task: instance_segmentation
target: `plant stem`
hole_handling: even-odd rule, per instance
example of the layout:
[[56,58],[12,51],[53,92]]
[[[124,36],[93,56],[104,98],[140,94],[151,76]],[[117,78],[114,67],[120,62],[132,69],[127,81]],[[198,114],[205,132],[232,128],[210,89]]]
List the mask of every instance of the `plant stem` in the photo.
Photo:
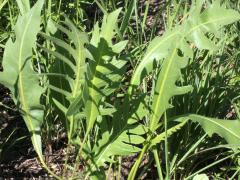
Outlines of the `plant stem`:
[[[138,158],[134,164],[134,165],[131,170],[128,177],[128,180],[134,180],[137,172],[138,168],[139,167],[144,155],[148,148],[148,147],[147,143],[146,146],[145,144]],[[151,139],[150,135],[148,139]]]
[[155,147],[153,150],[154,158],[156,163],[158,174],[160,180],[163,180],[163,177],[161,168],[160,161],[157,150],[156,149]]
[[164,142],[165,150],[165,154],[166,168],[166,175],[165,179],[168,180],[169,178],[169,168],[168,153],[168,140],[167,127],[168,129],[167,122],[167,116],[165,111],[164,115],[164,119],[165,133],[165,144]]
[[76,23],[78,26],[79,22],[79,13],[78,9],[79,5],[79,0],[76,0]]
[[59,19],[61,7],[62,1],[63,0],[59,0],[58,8],[57,15]]
[[52,0],[48,0],[48,4],[47,15],[48,18],[51,17],[51,12]]
[[194,173],[186,178],[184,179],[186,180],[190,179],[196,175],[213,166],[217,164],[226,160],[227,159],[232,157],[236,154],[238,153],[233,153],[235,154],[232,154],[228,156],[226,156],[226,157],[214,162],[215,163],[212,163],[209,165],[205,167]]
[[117,180],[120,180],[121,178],[121,167],[122,157],[121,156],[117,159],[119,159],[118,169],[118,173]]

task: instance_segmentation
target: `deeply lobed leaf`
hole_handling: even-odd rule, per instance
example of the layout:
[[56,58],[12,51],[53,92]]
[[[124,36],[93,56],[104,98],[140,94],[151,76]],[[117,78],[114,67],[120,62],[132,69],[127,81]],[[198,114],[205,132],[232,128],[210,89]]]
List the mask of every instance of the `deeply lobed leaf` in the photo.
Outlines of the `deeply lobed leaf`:
[[11,38],[7,41],[3,59],[3,67],[4,71],[0,73],[0,82],[5,86],[11,90],[13,100],[20,108],[22,112],[23,117],[29,131],[30,131],[33,144],[36,151],[40,156],[42,154],[41,131],[41,127],[43,120],[43,108],[40,102],[41,95],[45,91],[40,85],[38,74],[34,71],[33,67],[32,58],[33,54],[32,51],[35,46],[37,34],[40,30],[41,15],[40,15],[44,0],[39,0],[30,10],[26,10],[19,16],[14,30],[16,35],[14,42]]

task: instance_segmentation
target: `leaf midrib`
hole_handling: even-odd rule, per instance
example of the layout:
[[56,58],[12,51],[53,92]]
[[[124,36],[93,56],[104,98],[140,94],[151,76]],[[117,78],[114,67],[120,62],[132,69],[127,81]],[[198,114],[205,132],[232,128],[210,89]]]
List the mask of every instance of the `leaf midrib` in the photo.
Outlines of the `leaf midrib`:
[[92,108],[94,104],[93,102],[93,98],[95,94],[96,91],[94,90],[93,85],[95,84],[96,78],[97,68],[99,65],[102,58],[102,47],[104,46],[100,46],[99,53],[100,51],[99,56],[97,60],[93,75],[93,77],[91,81],[92,82],[90,86],[90,88],[89,97],[91,98],[90,103],[91,103],[90,108],[90,113],[88,125],[87,132],[86,134],[89,133],[90,130],[92,125],[95,120],[95,119],[92,118],[93,114]]
[[76,35],[77,33],[78,48],[78,58],[80,59],[76,59],[77,63],[76,61],[77,69],[76,84],[74,88],[73,94],[73,98],[75,98],[77,94],[78,89],[80,80],[81,68],[81,62],[83,59],[83,52],[81,50],[81,46],[80,37],[78,35],[77,29],[74,28],[74,31]]
[[[195,115],[194,116],[190,115],[189,118],[192,119],[191,117],[195,118],[193,119],[197,118],[204,119],[211,122],[216,125],[221,127],[221,128],[225,130],[234,136],[238,139],[240,140],[240,136],[239,136],[232,131],[228,128],[227,128],[224,126],[214,121],[213,119],[209,118],[203,116]],[[197,121],[196,119],[195,121]]]
[[[163,40],[157,45],[150,50],[149,51],[147,55],[145,56],[141,62],[145,62],[151,55],[154,51],[155,51],[164,43],[169,39],[176,35],[178,35],[180,30],[179,31],[175,31],[177,32],[171,34]],[[225,18],[218,18],[211,21],[210,21],[203,23],[202,23],[191,29],[190,30],[187,34],[189,34],[193,31],[201,26],[205,25],[209,23],[216,22],[221,20],[228,19],[227,17]],[[132,83],[131,84],[136,81],[136,77],[133,76],[133,79],[131,81]]]
[[33,144],[34,144],[38,154],[39,153],[41,152],[41,151],[38,146],[38,145],[35,134],[31,116],[29,114],[29,108],[27,104],[25,99],[24,88],[22,77],[22,60],[23,46],[25,42],[25,37],[30,24],[32,20],[33,14],[31,13],[29,18],[28,19],[27,23],[23,32],[21,41],[20,45],[19,58],[19,80],[20,96],[21,96],[20,98],[22,101],[23,108],[26,114],[27,120],[29,123],[30,127],[33,132],[32,133]]
[[[153,116],[153,121],[151,121],[150,129],[153,130],[154,127],[153,127],[155,123],[155,121],[158,121],[157,117],[154,115],[156,111],[160,105],[160,99],[162,99],[162,94],[165,88],[164,89],[166,82],[166,80],[168,76],[171,65],[173,61],[174,54],[176,53],[177,49],[176,47],[173,51],[173,53],[171,57],[168,65],[166,71],[164,78],[161,84],[163,84],[163,86],[160,86],[160,90],[156,105],[153,112],[154,113]],[[185,36],[183,36],[179,42],[183,42],[181,41],[189,34],[196,29],[197,29],[202,26],[207,24],[219,21],[226,19],[228,19],[228,17],[224,18],[218,18],[211,21],[211,20],[204,23],[202,23],[190,29],[189,32],[187,32]],[[175,34],[175,35],[179,33],[180,30],[173,34]],[[155,51],[157,49],[159,45],[154,48]],[[153,50],[152,52],[154,52]],[[160,116],[162,116],[161,114]]]

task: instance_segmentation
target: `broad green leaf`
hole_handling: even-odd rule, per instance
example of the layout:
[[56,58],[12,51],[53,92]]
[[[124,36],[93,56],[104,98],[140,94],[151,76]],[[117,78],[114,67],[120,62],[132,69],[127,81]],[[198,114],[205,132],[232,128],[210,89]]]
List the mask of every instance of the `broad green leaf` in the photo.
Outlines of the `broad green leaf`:
[[[205,1],[198,0],[193,3],[188,18],[181,24],[170,30],[167,30],[162,37],[157,37],[150,43],[148,48],[144,57],[136,69],[131,80],[131,86],[128,91],[131,95],[135,87],[139,85],[144,77],[155,69],[157,64],[160,64],[160,72],[157,78],[154,94],[153,103],[151,108],[152,114],[150,124],[150,128],[153,132],[163,114],[170,106],[169,101],[173,96],[187,93],[191,90],[191,86],[179,87],[175,84],[179,80],[181,73],[181,69],[185,67],[188,63],[188,60],[192,57],[194,49],[190,48],[193,43],[198,49],[216,50],[217,48],[213,40],[209,38],[206,34],[211,33],[218,37],[217,31],[224,26],[232,23],[240,19],[239,13],[233,10],[220,6],[220,2],[216,1],[204,10],[202,11],[202,6]],[[217,16],[221,12],[222,16]],[[215,15],[211,14],[215,11]],[[159,63],[160,60],[164,62]]]
[[[173,96],[184,94],[188,92],[192,89],[191,86],[185,86],[183,87],[176,85],[181,76],[181,69],[186,66],[194,53],[194,45],[196,48],[214,51],[218,49],[216,42],[219,35],[218,30],[224,26],[233,23],[240,19],[240,15],[238,12],[231,9],[227,9],[220,5],[220,1],[214,1],[214,3],[206,3],[209,5],[204,7],[203,8],[204,0],[197,0],[192,3],[191,10],[186,18],[182,23],[171,29],[167,30],[161,38],[157,37],[150,43],[145,55],[134,72],[128,92],[132,96],[134,93],[136,88],[141,84],[143,79],[154,70],[158,71],[154,93],[153,101],[151,107],[151,112],[149,126],[150,131],[154,132],[163,123],[159,123],[163,115],[171,106],[170,101]],[[136,173],[141,160],[137,160],[129,175],[128,179],[134,179]],[[145,145],[142,150],[141,155],[148,149],[148,145]],[[153,138],[148,135],[147,140],[149,141]],[[213,38],[209,38],[209,33]],[[214,16],[211,12],[215,12]]]
[[115,31],[118,14],[120,13],[120,9],[108,15],[105,15],[101,29],[97,22],[95,25],[92,33],[92,37],[90,43],[87,47],[88,57],[91,61],[89,61],[88,65],[88,69],[87,73],[85,77],[87,80],[82,91],[84,91],[83,93],[78,95],[78,97],[73,100],[68,110],[67,115],[75,114],[80,105],[83,100],[86,106],[85,110],[88,124],[92,124],[89,126],[91,127],[96,119],[96,118],[99,113],[97,105],[100,101],[103,96],[109,94],[114,91],[113,87],[119,84],[119,80],[121,77],[123,67],[126,62],[125,60],[116,59],[114,56],[122,51],[126,45],[128,41],[123,41],[113,45],[112,40],[116,33]]
[[[170,50],[170,48],[177,43],[179,47],[175,47],[183,50],[186,54],[186,50],[192,51],[188,42],[188,48],[181,48],[182,44],[186,44],[187,40],[193,42],[197,47],[201,49],[216,50],[214,43],[206,35],[206,33],[213,33],[217,36],[217,31],[222,27],[229,24],[239,20],[240,17],[237,11],[220,6],[220,2],[216,1],[208,7],[201,13],[202,5],[205,0],[198,0],[193,2],[188,18],[180,25],[176,27],[172,30],[167,30],[162,37],[156,37],[151,41],[143,58],[135,71],[131,80],[131,85],[136,86],[141,83],[143,78],[153,70],[154,66],[154,61],[158,61],[163,59],[170,55],[168,54],[174,51]],[[131,94],[132,88],[131,86],[129,91]],[[221,14],[221,16],[218,15]]]
[[20,10],[20,12],[22,15],[26,13],[30,10],[30,1],[28,0],[16,0],[17,3]]
[[[150,43],[144,56],[140,63],[135,71],[131,80],[131,85],[133,86],[137,86],[141,83],[142,79],[152,71],[157,65],[157,61],[166,57],[168,53],[168,50],[171,48],[175,41],[177,36],[179,36],[178,34],[171,31],[169,33],[168,31],[161,37],[157,37],[153,39]],[[129,93],[132,93],[132,87],[130,87]]]
[[158,123],[163,114],[167,109],[171,107],[170,103],[169,102],[170,98],[174,96],[175,95],[179,95],[184,94],[188,92],[192,89],[191,86],[179,87],[175,84],[176,82],[180,77],[181,71],[180,73],[181,68],[184,68],[187,64],[187,58],[185,59],[177,55],[177,49],[175,48],[170,56],[165,59],[162,65],[162,68],[160,73],[158,76],[153,98],[153,103],[151,109],[152,112],[150,124],[150,129],[151,131],[155,131],[158,126]]
[[23,117],[28,129],[31,134],[31,138],[36,152],[40,155],[42,154],[41,131],[41,127],[43,120],[43,108],[40,103],[40,99],[42,94],[44,90],[40,85],[39,79],[37,73],[33,70],[32,55],[33,57],[32,51],[35,46],[37,34],[40,30],[41,15],[40,15],[44,0],[39,0],[34,6],[33,8],[19,16],[15,28],[15,40],[10,39],[7,41],[3,59],[3,67],[4,71],[0,73],[0,82],[5,86],[11,90],[13,100],[19,106],[23,113]]
[[117,55],[123,50],[126,45],[126,41],[120,42],[118,44],[114,45],[112,41],[116,34],[117,23],[117,19],[121,9],[119,9],[109,14],[104,16],[103,21],[100,29],[97,22],[95,26],[92,34],[92,38],[88,47],[88,49],[92,57],[91,61],[89,63],[89,70],[87,74],[86,91],[87,96],[85,102],[85,106],[84,111],[86,115],[87,125],[87,132],[88,134],[95,122],[98,115],[100,114],[99,109],[99,104],[102,98],[102,97],[110,95],[118,86],[124,72],[125,68],[126,60],[122,58],[116,58]]
[[178,119],[181,121],[190,120],[194,122],[198,122],[210,137],[211,136],[214,134],[217,134],[223,138],[230,144],[240,145],[240,130],[239,132],[240,126],[240,120],[224,120],[212,118],[210,118],[198,115],[192,114],[188,114],[190,115],[180,116],[182,117]]
[[118,9],[113,12],[109,14],[104,16],[103,19],[101,28],[100,37],[100,39],[98,36],[98,42],[97,40],[98,44],[102,38],[103,39],[106,40],[108,44],[112,44],[112,40],[116,33],[117,23],[118,17],[121,11],[121,8]]
[[[41,35],[48,40],[54,43],[56,47],[56,51],[42,47],[43,50],[56,58],[54,62],[51,66],[49,70],[51,74],[60,74],[68,76],[68,79],[59,76],[49,77],[49,87],[52,91],[56,91],[51,93],[53,101],[58,108],[65,114],[67,119],[68,119],[67,126],[70,140],[74,131],[75,131],[74,120],[75,119],[73,113],[68,113],[69,109],[79,96],[81,96],[85,79],[86,65],[86,50],[84,46],[88,43],[88,37],[86,33],[80,32],[70,20],[66,16],[64,21],[62,23],[63,25],[59,24],[55,24],[50,21],[52,29],[57,29],[63,33],[67,36],[71,43],[67,43],[58,36],[57,31],[55,33],[55,37],[47,35],[42,33]],[[74,111],[77,112],[82,108],[79,106],[75,107]]]
[[[127,124],[121,128],[120,131],[116,129],[113,129],[113,132],[111,132],[107,131],[102,134],[102,139],[98,142],[100,147],[100,149],[98,146],[98,150],[102,150],[100,151],[95,150],[94,161],[95,164],[100,167],[105,165],[106,162],[110,162],[111,161],[110,157],[114,155],[119,155],[126,156],[140,151],[141,149],[133,145],[141,144],[144,142],[144,138],[139,135],[146,134],[146,130],[145,130],[143,125],[137,124]],[[127,144],[130,143],[132,144]]]
[[141,149],[135,145],[144,143],[144,139],[141,135],[145,134],[147,131],[146,127],[138,122],[138,120],[141,120],[144,116],[146,114],[147,110],[144,105],[144,95],[138,99],[129,102],[127,97],[122,105],[118,101],[115,105],[117,111],[113,114],[113,118],[112,122],[107,123],[105,118],[102,122],[100,127],[101,127],[102,134],[101,138],[95,145],[93,149],[94,155],[93,159],[95,164],[99,167],[104,166],[106,162],[111,162],[111,156],[121,155],[123,156],[130,155],[134,153],[139,152]]
[[[56,57],[54,64],[54,71],[51,71],[50,74],[65,74],[73,78],[68,81],[70,88],[64,89],[60,80],[51,82],[50,77],[50,89],[60,94],[65,96],[68,101],[67,106],[60,98],[54,99],[54,103],[63,111],[67,110],[66,115],[70,124],[67,130],[71,132],[75,131],[73,127],[74,116],[78,114],[79,112],[84,111],[87,127],[87,134],[89,133],[95,122],[98,115],[104,115],[104,112],[99,108],[102,98],[111,94],[118,88],[123,74],[125,70],[126,58],[124,57],[118,57],[119,53],[124,49],[127,44],[127,41],[118,42],[113,44],[113,39],[116,35],[117,19],[120,12],[120,8],[112,13],[104,16],[101,27],[100,28],[97,22],[94,27],[90,44],[87,40],[86,33],[80,32],[66,17],[64,22],[55,25],[55,27],[63,33],[67,35],[69,42],[66,42],[66,38],[60,38],[56,36],[49,36],[45,34],[42,34],[45,38],[52,42],[56,45],[56,49],[41,48],[46,52]],[[66,65],[69,70],[66,71]]]

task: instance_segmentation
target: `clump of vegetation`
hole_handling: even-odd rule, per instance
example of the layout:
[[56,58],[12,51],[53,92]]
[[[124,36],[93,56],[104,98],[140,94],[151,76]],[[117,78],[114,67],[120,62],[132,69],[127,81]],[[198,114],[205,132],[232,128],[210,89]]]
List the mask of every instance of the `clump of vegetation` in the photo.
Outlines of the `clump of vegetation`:
[[[191,2],[182,0],[170,0],[159,3],[149,1],[93,1],[79,1],[71,2],[37,0],[39,1],[20,0],[15,3],[5,0],[0,4],[1,18],[6,17],[7,28],[2,31],[0,37],[2,52],[2,72],[0,72],[0,83],[10,90],[11,97],[26,125],[35,152],[41,166],[49,176],[59,179],[77,179],[81,178],[90,179],[149,179],[189,179],[228,178],[233,179],[239,177],[239,144],[240,140],[239,99],[238,30],[240,15],[237,9],[240,2],[196,0]],[[65,152],[61,153],[62,161],[57,163],[63,168],[57,169],[47,160],[56,149],[56,145]],[[0,155],[8,145],[9,137],[0,143]],[[5,108],[12,109],[8,104],[0,103]],[[95,13],[91,9],[96,10],[94,19],[90,16]]]

